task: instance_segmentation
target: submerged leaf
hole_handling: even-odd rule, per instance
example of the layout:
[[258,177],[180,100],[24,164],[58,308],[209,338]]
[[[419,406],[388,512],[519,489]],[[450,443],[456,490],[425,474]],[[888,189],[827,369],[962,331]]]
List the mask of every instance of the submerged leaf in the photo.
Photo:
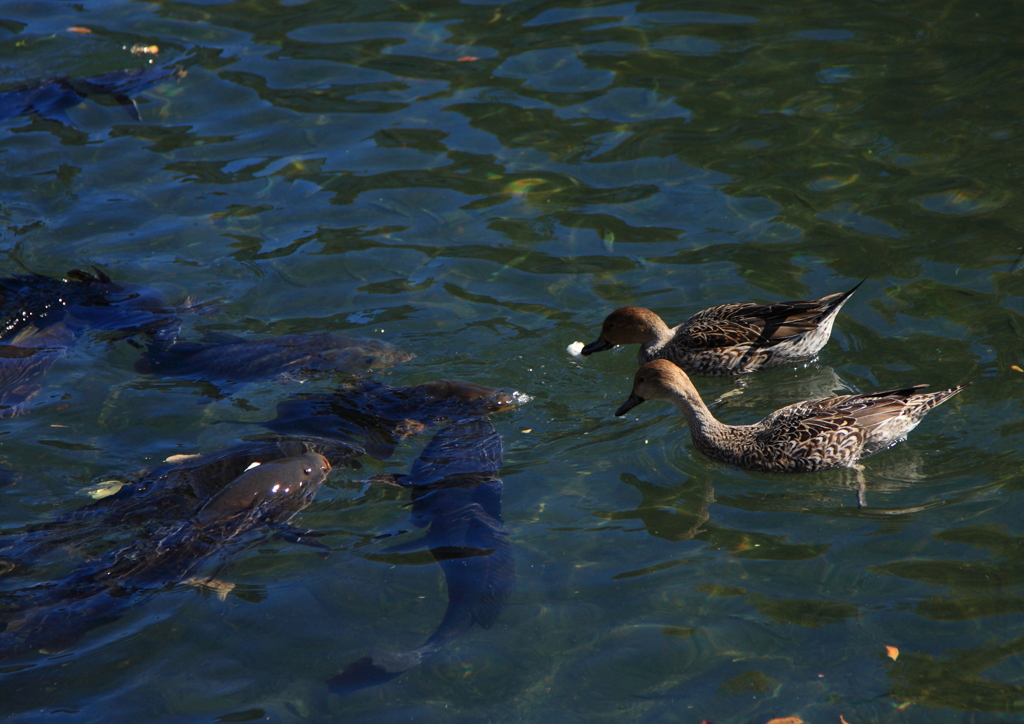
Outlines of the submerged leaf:
[[886,647],[887,654],[891,659],[895,661],[899,656],[899,652],[898,648],[891,646],[886,645],[885,649]]

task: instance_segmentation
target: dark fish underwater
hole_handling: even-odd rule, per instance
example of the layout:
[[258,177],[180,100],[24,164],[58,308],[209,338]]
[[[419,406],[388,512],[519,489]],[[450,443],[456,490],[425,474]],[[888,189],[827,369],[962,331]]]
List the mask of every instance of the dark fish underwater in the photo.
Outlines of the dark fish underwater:
[[143,334],[156,338],[176,335],[179,324],[178,312],[158,290],[137,284],[115,282],[99,269],[92,271],[70,270],[65,279],[56,279],[34,274],[22,275],[0,279],[0,417],[10,417],[21,413],[41,388],[41,378],[59,358],[66,356],[86,329],[100,330],[112,340]]
[[448,590],[448,605],[441,623],[422,645],[410,651],[394,652],[378,649],[355,661],[327,680],[330,691],[341,695],[391,681],[428,658],[475,625],[487,629],[493,625],[514,590],[516,574],[512,547],[501,517],[502,482],[498,474],[502,461],[503,446],[500,436],[487,418],[459,420],[437,432],[412,466],[408,476],[396,476],[379,482],[410,489],[412,502],[411,525],[426,529],[424,536],[385,548],[389,554],[427,549],[443,570]]
[[277,435],[243,442],[222,450],[170,460],[136,476],[114,494],[68,512],[0,540],[0,572],[14,568],[23,569],[51,550],[88,551],[88,541],[105,531],[141,529],[146,536],[151,528],[182,520],[253,464],[313,451],[325,456],[334,468],[361,467],[358,458],[364,454],[380,459],[388,459],[403,440],[455,415],[463,417],[509,406],[513,398],[505,392],[459,381],[443,380],[398,389],[370,380],[360,380],[351,387],[332,394],[297,395],[278,404],[278,417],[264,425]]
[[77,332],[87,328],[119,331],[124,336],[145,333],[172,336],[177,333],[178,312],[158,290],[144,285],[113,281],[106,273],[94,267],[92,272],[75,269],[70,270],[63,279],[34,274],[18,275],[0,279],[0,339],[5,341],[29,328],[43,328],[62,321]]
[[233,547],[250,542],[247,535],[262,528],[281,527],[312,500],[331,467],[325,457],[313,451],[258,463],[259,451],[247,448],[228,457],[236,467],[248,459],[251,466],[177,520],[171,519],[155,525],[131,542],[85,563],[56,583],[45,583],[5,593],[2,597],[6,627],[0,634],[0,659],[33,652],[56,653],[71,647],[90,630],[120,618],[129,608],[140,604],[160,590],[178,584],[215,555],[226,555]]
[[[393,440],[380,448],[389,453],[407,435],[456,419],[436,435],[401,485],[412,488],[414,524],[429,528],[420,545],[430,549],[445,571],[450,591],[449,615],[426,644],[398,661],[425,658],[475,623],[490,626],[515,582],[510,546],[500,522],[500,438],[481,413],[507,405],[512,396],[469,383],[444,380],[406,388],[392,388],[365,380],[334,396],[338,409],[362,412],[345,420],[345,434],[332,436],[334,415],[312,435],[281,417],[271,425],[280,437],[242,442],[222,450],[163,463],[109,496],[0,540],[0,622],[7,624],[0,634],[0,661],[70,650],[90,631],[115,621],[162,590],[177,586],[198,571],[226,565],[233,554],[272,534],[322,548],[313,532],[294,528],[288,521],[311,501],[330,467],[359,467],[358,457],[366,453],[360,440]],[[71,558],[83,561],[57,581],[39,582],[39,569]],[[362,675],[360,687],[376,683]]]
[[192,379],[222,386],[229,386],[272,377],[279,374],[329,371],[350,374],[363,374],[406,362],[414,356],[383,340],[345,337],[332,334],[299,334],[260,339],[243,338],[225,334],[207,334],[198,342],[156,340],[135,365],[137,371],[144,374]]
[[38,81],[11,89],[0,94],[0,119],[32,114],[68,125],[72,125],[66,111],[90,98],[108,96],[124,107],[130,116],[137,121],[141,121],[141,115],[133,97],[153,86],[164,81],[179,80],[188,73],[180,66],[168,67],[151,67],[112,72],[91,77],[74,79],[61,77]]
[[390,457],[397,445],[406,438],[443,422],[478,416],[509,408],[515,404],[515,398],[507,392],[459,380],[438,380],[407,387],[392,387],[370,379],[361,379],[339,393],[300,393],[278,404],[276,418],[264,424],[269,429],[284,435],[331,440],[357,446],[373,457],[383,459]]

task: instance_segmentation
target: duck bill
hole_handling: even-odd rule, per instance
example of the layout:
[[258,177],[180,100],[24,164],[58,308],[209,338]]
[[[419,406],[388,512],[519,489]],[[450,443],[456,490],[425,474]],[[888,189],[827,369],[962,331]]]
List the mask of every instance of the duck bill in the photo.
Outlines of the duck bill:
[[597,340],[583,347],[580,351],[580,355],[587,356],[596,352],[606,351],[614,348],[616,345],[607,342],[603,337],[599,337]]
[[630,410],[644,402],[646,398],[642,398],[633,392],[628,399],[615,411],[615,416],[623,416]]

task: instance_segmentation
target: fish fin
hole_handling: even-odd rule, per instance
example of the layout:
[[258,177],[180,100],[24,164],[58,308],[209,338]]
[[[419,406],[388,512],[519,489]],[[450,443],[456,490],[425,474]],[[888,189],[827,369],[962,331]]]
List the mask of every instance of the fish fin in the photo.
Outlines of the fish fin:
[[128,113],[134,120],[141,122],[141,116],[136,101],[128,95],[121,93],[117,93],[112,96]]
[[392,487],[407,487],[408,483],[402,482],[410,476],[403,474],[398,474],[382,473],[370,477],[361,482],[366,484],[375,486]]

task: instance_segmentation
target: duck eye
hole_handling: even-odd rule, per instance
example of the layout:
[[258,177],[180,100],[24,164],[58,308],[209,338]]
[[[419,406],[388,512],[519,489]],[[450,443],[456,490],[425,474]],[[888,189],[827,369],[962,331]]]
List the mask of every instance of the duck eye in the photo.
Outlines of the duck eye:
[[312,468],[305,468],[304,470],[304,474],[309,475],[312,473]]

